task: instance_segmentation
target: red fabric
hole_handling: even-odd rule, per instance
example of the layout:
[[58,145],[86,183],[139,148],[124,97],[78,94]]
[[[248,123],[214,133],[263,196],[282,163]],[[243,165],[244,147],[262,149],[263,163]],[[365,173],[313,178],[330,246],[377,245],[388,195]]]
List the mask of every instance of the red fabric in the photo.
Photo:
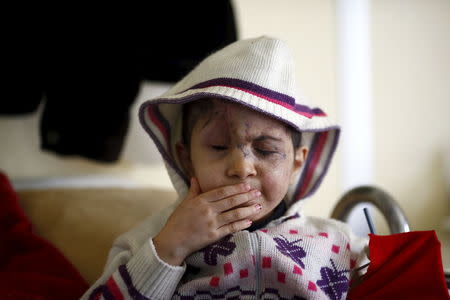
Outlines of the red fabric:
[[450,299],[447,288],[444,275],[441,255],[440,244],[434,231],[416,231],[412,232],[382,236],[370,234],[369,248],[370,258],[370,264],[361,284],[349,291],[348,299],[381,299],[385,300],[394,299],[406,299],[410,300],[419,299]]
[[62,255],[60,251],[47,241],[32,232],[32,227],[19,204],[18,198],[7,177],[0,172],[0,299],[28,300],[33,299],[79,299],[89,286],[67,259]]

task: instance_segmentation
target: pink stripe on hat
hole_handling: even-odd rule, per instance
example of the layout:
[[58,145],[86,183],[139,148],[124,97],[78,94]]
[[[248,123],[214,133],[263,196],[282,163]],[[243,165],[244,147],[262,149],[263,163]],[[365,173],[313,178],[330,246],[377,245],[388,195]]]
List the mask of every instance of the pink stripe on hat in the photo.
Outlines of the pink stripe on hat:
[[308,189],[310,188],[311,179],[312,179],[320,159],[328,136],[328,132],[324,132],[319,134],[318,139],[316,143],[314,151],[311,158],[309,162],[307,160],[307,168],[301,187],[302,187],[299,192],[298,197],[303,197]]

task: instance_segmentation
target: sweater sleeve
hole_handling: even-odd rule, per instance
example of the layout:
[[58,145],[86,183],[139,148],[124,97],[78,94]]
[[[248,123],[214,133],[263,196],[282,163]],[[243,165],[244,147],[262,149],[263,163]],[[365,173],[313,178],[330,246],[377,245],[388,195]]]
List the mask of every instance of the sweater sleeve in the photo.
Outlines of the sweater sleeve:
[[148,218],[138,226],[126,233],[116,239],[110,252],[103,273],[100,277],[88,290],[80,299],[170,299],[174,292],[186,269],[185,265],[181,266],[173,266],[168,264],[159,258],[151,238],[159,231],[163,223],[173,208],[169,208],[152,218]]

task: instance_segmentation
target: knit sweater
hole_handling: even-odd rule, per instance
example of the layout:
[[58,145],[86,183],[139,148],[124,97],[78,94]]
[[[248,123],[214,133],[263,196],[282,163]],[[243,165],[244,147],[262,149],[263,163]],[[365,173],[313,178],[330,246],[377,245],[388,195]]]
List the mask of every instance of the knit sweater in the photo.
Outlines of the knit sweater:
[[182,266],[172,266],[161,260],[155,250],[151,237],[157,230],[160,221],[172,208],[168,208],[163,212],[144,221],[141,225],[119,237],[112,248],[103,274],[81,299],[266,299],[345,299],[349,286],[350,270],[361,263],[365,257],[362,250],[367,239],[357,237],[352,234],[347,225],[335,220],[304,216],[291,210],[284,216],[271,222],[261,229],[251,232],[244,230],[229,236],[190,255]]

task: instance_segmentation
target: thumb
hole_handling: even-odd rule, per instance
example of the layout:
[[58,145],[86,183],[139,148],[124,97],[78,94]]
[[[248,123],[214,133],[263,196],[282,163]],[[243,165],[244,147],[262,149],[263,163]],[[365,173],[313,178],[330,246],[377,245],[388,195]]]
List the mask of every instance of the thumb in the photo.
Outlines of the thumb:
[[195,177],[191,177],[190,184],[190,186],[188,196],[190,197],[194,197],[200,194],[201,192],[201,190],[198,181]]

